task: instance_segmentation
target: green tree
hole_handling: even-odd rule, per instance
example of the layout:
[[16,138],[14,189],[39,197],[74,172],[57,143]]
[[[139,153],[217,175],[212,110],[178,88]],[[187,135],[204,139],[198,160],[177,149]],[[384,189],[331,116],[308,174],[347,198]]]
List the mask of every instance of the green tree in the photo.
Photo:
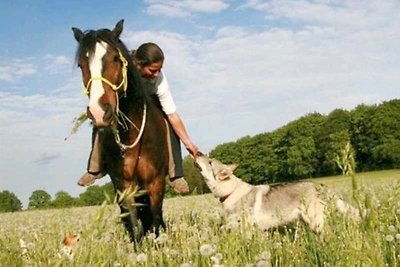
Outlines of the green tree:
[[21,211],[22,209],[22,204],[21,202],[15,194],[9,191],[5,190],[1,192],[0,193],[0,212],[10,212]]
[[93,186],[88,187],[85,192],[80,194],[79,198],[81,203],[85,206],[89,206],[100,205],[106,199],[104,190],[101,186],[95,185],[91,185]]
[[325,120],[325,117],[318,113],[312,113],[290,123],[278,131],[283,131],[281,138],[277,143],[276,151],[279,161],[279,168],[278,175],[283,180],[295,180],[299,178],[310,177],[314,176],[317,170],[318,162],[315,141],[320,131],[320,127]]
[[42,190],[37,190],[33,192],[29,199],[28,209],[42,209],[51,207],[51,196],[46,191]]
[[370,106],[363,104],[356,107],[351,113],[351,123],[350,127],[351,143],[355,151],[357,166],[358,171],[366,171],[374,169],[377,165],[371,159],[371,150],[378,144],[377,139],[375,135],[372,130],[372,120],[377,108],[376,106]]
[[185,177],[188,183],[191,192],[195,194],[201,194],[205,193],[210,192],[204,181],[204,180],[199,170],[194,164],[193,160],[190,156],[186,156],[183,160],[183,166]]
[[322,124],[319,132],[316,139],[317,157],[319,163],[317,169],[316,175],[321,176],[338,174],[340,171],[335,161],[335,157],[348,142],[350,142],[350,135],[349,131],[350,121],[350,112],[341,109],[337,109],[329,113],[325,120]]
[[66,208],[71,207],[78,206],[78,200],[70,195],[70,194],[64,191],[60,191],[55,194],[55,197],[52,203],[52,206],[56,208]]

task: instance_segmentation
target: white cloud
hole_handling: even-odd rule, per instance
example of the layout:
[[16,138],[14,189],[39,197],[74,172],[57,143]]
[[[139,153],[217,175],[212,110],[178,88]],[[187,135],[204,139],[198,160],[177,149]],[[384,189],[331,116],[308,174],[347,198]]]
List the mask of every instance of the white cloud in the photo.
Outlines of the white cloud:
[[67,56],[59,55],[55,55],[49,54],[44,56],[46,67],[45,65],[45,69],[48,73],[52,74],[56,74],[63,73],[72,67],[72,63],[71,59],[66,57]]
[[[276,19],[284,17],[296,21],[300,20],[307,23],[297,28],[275,27],[257,31],[245,27],[229,26],[219,28],[211,38],[206,39],[169,32],[127,32],[126,39],[129,47],[137,47],[141,42],[152,41],[160,44],[166,55],[165,69],[179,110],[184,118],[189,120],[189,131],[195,128],[194,139],[206,143],[210,138],[203,135],[199,125],[204,125],[208,129],[212,128],[214,137],[221,137],[206,147],[211,148],[219,142],[248,134],[254,134],[272,129],[307,113],[316,111],[326,113],[336,108],[350,109],[361,103],[375,103],[397,97],[396,89],[399,82],[400,56],[397,52],[400,42],[398,31],[399,19],[392,14],[398,13],[399,9],[387,4],[377,7],[377,2],[369,2],[364,7],[359,1],[357,6],[341,2],[331,4],[325,1],[314,2],[296,1],[275,1],[263,3],[257,1],[249,3],[266,13],[273,14]],[[233,119],[238,127],[231,128]],[[382,16],[385,12],[389,16]],[[224,130],[224,124],[228,130]]]
[[372,30],[375,28],[380,28],[391,25],[395,19],[399,22],[398,12],[400,5],[399,1],[379,1],[375,0],[363,1],[347,1],[343,0],[333,1],[319,0],[315,1],[297,0],[274,0],[270,1],[254,0],[250,0],[241,7],[250,8],[264,12],[267,19],[274,20],[282,18],[312,24],[316,24],[335,27],[343,27],[347,29],[364,29],[367,27]]
[[172,0],[149,0],[145,1],[148,5],[146,9],[146,13],[150,15],[160,15],[170,17],[175,17],[182,18],[189,17],[193,15],[193,13],[217,13],[222,11],[226,9],[229,5],[226,0],[186,0],[182,1]]
[[33,64],[32,64],[30,60],[22,60],[16,59],[9,62],[0,62],[0,81],[12,82],[16,82],[17,81],[21,78],[35,74],[37,70],[37,67]]

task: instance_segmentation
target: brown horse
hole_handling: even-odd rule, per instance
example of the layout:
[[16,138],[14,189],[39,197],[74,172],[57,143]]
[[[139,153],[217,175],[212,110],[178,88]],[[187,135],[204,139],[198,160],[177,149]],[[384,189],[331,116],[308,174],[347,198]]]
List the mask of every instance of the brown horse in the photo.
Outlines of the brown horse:
[[128,190],[132,191],[136,186],[147,191],[145,195],[138,197],[129,196],[124,198],[120,205],[121,212],[130,214],[122,219],[131,239],[135,241],[148,231],[154,231],[158,233],[159,227],[165,227],[162,216],[162,206],[165,188],[165,178],[168,172],[168,159],[167,128],[162,111],[155,104],[143,89],[140,75],[130,59],[129,51],[119,38],[123,28],[123,19],[116,24],[113,30],[106,29],[82,31],[77,28],[72,28],[75,38],[79,43],[76,55],[76,61],[82,72],[82,77],[85,90],[89,97],[88,114],[99,133],[99,139],[103,148],[103,153],[106,169],[111,178],[115,189],[120,192]]

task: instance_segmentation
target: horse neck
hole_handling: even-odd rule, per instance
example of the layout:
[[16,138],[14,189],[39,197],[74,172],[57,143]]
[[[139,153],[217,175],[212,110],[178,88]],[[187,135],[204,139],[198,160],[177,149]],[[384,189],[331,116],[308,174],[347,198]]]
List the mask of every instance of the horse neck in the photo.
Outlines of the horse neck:
[[144,105],[147,101],[145,95],[136,90],[141,90],[141,88],[136,88],[141,86],[140,80],[139,82],[135,82],[134,77],[128,77],[128,84],[126,94],[127,95],[120,98],[119,108],[121,112],[128,116],[131,120],[140,121],[142,120],[143,111]]

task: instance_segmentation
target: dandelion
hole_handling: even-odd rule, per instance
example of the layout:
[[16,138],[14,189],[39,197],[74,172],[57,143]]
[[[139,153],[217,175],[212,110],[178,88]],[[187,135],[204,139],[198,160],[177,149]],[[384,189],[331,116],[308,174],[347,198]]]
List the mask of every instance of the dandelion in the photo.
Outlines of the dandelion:
[[159,244],[163,244],[167,242],[168,240],[168,235],[165,233],[164,233],[160,234],[160,236],[158,238],[157,237],[155,241]]
[[136,261],[140,263],[145,262],[147,261],[147,257],[145,253],[141,253],[136,256]]
[[390,225],[389,227],[388,225],[388,230],[391,232],[395,232],[396,231],[396,227],[392,225]]
[[400,240],[400,234],[396,234],[396,236],[395,236],[397,240]]
[[151,240],[155,240],[157,237],[155,233],[150,233],[147,235],[147,239]]
[[386,239],[388,242],[392,242],[394,239],[395,238],[391,235],[387,235],[386,238]]
[[211,260],[214,264],[215,265],[219,265],[223,257],[224,256],[220,253],[218,253],[216,254],[210,258]]
[[199,250],[201,255],[206,256],[210,256],[214,254],[215,253],[215,249],[212,245],[206,244],[204,245],[202,245]]
[[400,209],[399,207],[396,211],[396,214],[400,215]]
[[192,267],[192,264],[188,263],[183,263],[179,266],[182,267]]
[[270,260],[271,256],[271,253],[269,251],[265,251],[261,253],[256,257],[256,261],[265,260]]
[[256,263],[256,267],[268,267],[269,266],[268,262],[264,260],[261,260]]

